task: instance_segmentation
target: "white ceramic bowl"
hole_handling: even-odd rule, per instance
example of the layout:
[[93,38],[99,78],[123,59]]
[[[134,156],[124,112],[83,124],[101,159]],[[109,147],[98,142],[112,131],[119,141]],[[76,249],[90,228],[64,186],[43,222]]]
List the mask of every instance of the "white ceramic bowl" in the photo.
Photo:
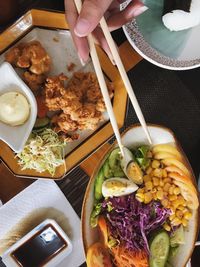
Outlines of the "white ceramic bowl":
[[23,148],[34,126],[37,115],[37,105],[36,100],[32,92],[28,87],[21,79],[17,74],[13,68],[9,63],[5,62],[0,67],[0,81],[1,79],[0,88],[0,95],[10,91],[17,91],[24,95],[27,99],[30,105],[30,114],[28,119],[23,125],[15,126],[10,126],[0,121],[0,139],[6,143],[16,152],[20,152]]
[[[90,215],[92,211],[94,202],[94,186],[96,175],[100,169],[106,158],[107,153],[113,149],[114,145],[106,153],[103,158],[99,159],[99,163],[92,176],[91,177],[87,187],[83,203],[81,221],[82,219],[82,234],[85,254],[91,245],[99,240],[98,229],[90,227]],[[188,231],[185,231],[185,244],[180,246],[180,250],[178,254],[174,259],[173,266],[177,267],[181,267],[185,266],[191,256],[192,252],[194,248],[198,229],[198,225],[199,221],[198,216],[199,209],[193,211],[193,215],[189,222],[188,227]],[[159,144],[170,143],[174,143],[180,151],[185,159],[185,164],[190,171],[192,176],[192,180],[195,184],[195,178],[192,171],[191,167],[175,136],[171,130],[162,126],[156,125],[149,125],[148,128],[152,141],[153,145]],[[148,144],[146,137],[142,128],[140,125],[133,125],[122,134],[122,142],[125,147],[131,148],[146,144]]]
[[[6,266],[13,267],[18,267],[19,265],[14,259],[11,255],[18,248],[32,237],[34,236],[44,228],[50,226],[54,228],[51,228],[56,230],[56,231],[67,244],[67,246],[61,249],[58,253],[56,252],[54,256],[50,257],[48,261],[43,265],[41,266],[49,267],[53,267],[58,266],[59,263],[72,252],[72,244],[70,240],[67,235],[57,223],[55,220],[49,219],[47,219],[44,221],[28,233],[22,238],[13,245],[2,255],[2,259],[4,263]],[[46,243],[47,241],[48,243],[47,238],[51,238],[51,236],[53,232],[52,231],[50,232],[42,233],[40,237],[44,239]],[[42,236],[43,233],[43,238]]]

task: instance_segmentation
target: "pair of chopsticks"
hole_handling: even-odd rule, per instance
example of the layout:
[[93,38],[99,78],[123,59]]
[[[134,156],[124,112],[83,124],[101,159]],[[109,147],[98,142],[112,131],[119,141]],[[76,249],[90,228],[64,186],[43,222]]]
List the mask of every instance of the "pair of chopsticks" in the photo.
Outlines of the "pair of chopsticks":
[[[152,144],[151,138],[142,112],[133,90],[130,82],[127,75],[120,57],[105,20],[103,16],[100,22],[100,25],[107,41],[114,58],[116,65],[117,66],[126,89],[128,94],[137,116],[142,126],[146,136],[150,144]],[[118,143],[122,156],[124,156],[123,146],[122,142],[115,116],[113,110],[106,84],[104,77],[99,60],[92,35],[91,33],[87,36],[90,49],[90,53],[94,67],[98,80],[108,113],[112,127]],[[82,6],[82,0],[74,0],[78,13],[80,13]]]

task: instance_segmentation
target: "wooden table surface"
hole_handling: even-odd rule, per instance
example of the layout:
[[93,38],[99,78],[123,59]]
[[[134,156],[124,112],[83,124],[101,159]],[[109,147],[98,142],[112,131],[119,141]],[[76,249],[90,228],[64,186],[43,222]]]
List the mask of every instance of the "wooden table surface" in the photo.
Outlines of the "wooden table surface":
[[[13,197],[32,183],[34,180],[16,177],[11,173],[3,163],[0,163],[0,198],[4,204],[5,203]],[[137,54],[126,40],[119,48],[120,55],[124,64],[126,71],[128,71],[132,68],[139,62],[142,60],[142,57]],[[109,143],[106,143],[98,150],[88,158],[84,161],[81,163],[80,167],[90,176],[95,168],[99,158],[106,152],[109,147]]]

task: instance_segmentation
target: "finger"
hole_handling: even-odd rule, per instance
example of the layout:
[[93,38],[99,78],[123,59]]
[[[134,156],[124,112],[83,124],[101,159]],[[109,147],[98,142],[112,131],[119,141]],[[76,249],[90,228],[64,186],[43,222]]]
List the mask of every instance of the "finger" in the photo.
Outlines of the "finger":
[[77,21],[77,23],[74,30],[76,35],[80,37],[84,37],[86,36],[94,30],[98,24],[100,20],[112,2],[112,0],[98,0],[100,1],[92,0],[85,0],[82,7],[81,12]]
[[144,12],[149,8],[145,6],[144,5],[144,4],[139,1],[133,1],[123,10],[121,12],[115,13],[112,15],[107,19],[107,23],[109,27],[110,31],[116,30],[117,29],[124,25],[128,22],[132,20],[133,18],[138,16]]
[[76,35],[74,32],[74,27],[75,27],[78,16],[78,14],[75,6],[74,1],[70,0],[65,0],[65,9],[66,19],[69,25],[70,31],[74,42],[78,52],[78,54],[80,58],[83,62],[86,62],[88,60],[89,54],[89,48],[87,40],[85,37],[81,38],[77,36]]

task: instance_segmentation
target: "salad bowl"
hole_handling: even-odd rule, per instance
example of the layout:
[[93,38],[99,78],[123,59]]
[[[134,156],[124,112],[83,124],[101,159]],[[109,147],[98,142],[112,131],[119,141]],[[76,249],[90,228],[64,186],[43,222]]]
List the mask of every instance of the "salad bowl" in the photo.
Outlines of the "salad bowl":
[[[122,135],[122,142],[127,151],[132,151],[133,155],[132,159],[129,161],[127,156],[124,157],[130,165],[135,164],[141,168],[142,181],[137,180],[137,172],[133,173],[133,177],[128,171],[127,164],[122,164],[122,160],[117,161],[113,156],[118,148],[116,144],[107,150],[97,165],[87,187],[82,208],[82,236],[88,267],[92,266],[93,259],[93,255],[98,256],[102,253],[104,259],[107,264],[101,266],[114,266],[109,264],[119,264],[115,266],[131,266],[122,262],[120,258],[122,251],[115,248],[123,246],[129,251],[129,258],[131,257],[130,250],[135,256],[138,249],[146,254],[146,261],[137,266],[165,266],[184,267],[188,261],[193,251],[198,231],[199,217],[198,219],[199,207],[198,192],[195,178],[191,167],[181,147],[174,134],[170,129],[157,125],[150,125],[149,123],[148,127],[152,141],[152,146],[150,147],[142,128],[140,125],[134,125],[125,131]],[[173,218],[179,213],[183,215],[183,213],[178,211],[179,206],[173,207],[173,204],[179,199],[181,194],[185,199],[184,207],[187,208],[187,203],[190,203],[188,210],[190,215],[185,222],[184,217],[177,223]],[[144,225],[145,220],[141,222],[143,216],[147,219],[149,211],[153,204],[160,207],[159,213],[155,216],[157,208],[153,207],[154,221],[148,221],[147,225],[158,226],[147,230]],[[126,215],[130,210],[126,207],[130,205],[137,206],[133,212],[135,215],[139,210],[139,215],[132,220],[132,230],[127,236],[128,227],[130,227],[129,220]],[[160,184],[163,178],[164,183],[168,179],[172,186],[177,186],[175,190],[179,190],[174,198],[170,195],[165,188],[165,184]],[[159,249],[159,245],[154,243],[159,240],[164,240],[163,234],[168,236],[168,249],[165,248],[165,242]],[[144,152],[148,147],[148,160],[144,159],[141,155],[137,157],[138,153]],[[163,172],[163,177],[155,174],[157,167],[167,170]],[[156,182],[160,183],[158,190],[162,190],[161,197],[156,190]],[[157,258],[160,253],[165,255],[165,262]],[[122,181],[122,177],[126,177],[126,184],[123,188]],[[121,167],[121,172],[116,165],[118,163]],[[138,217],[140,218],[137,226],[136,222]],[[188,198],[187,190],[191,191]],[[137,234],[133,236],[133,229]],[[178,248],[175,254],[174,248]],[[129,217],[134,215],[129,213]],[[128,185],[132,182],[132,186]]]

